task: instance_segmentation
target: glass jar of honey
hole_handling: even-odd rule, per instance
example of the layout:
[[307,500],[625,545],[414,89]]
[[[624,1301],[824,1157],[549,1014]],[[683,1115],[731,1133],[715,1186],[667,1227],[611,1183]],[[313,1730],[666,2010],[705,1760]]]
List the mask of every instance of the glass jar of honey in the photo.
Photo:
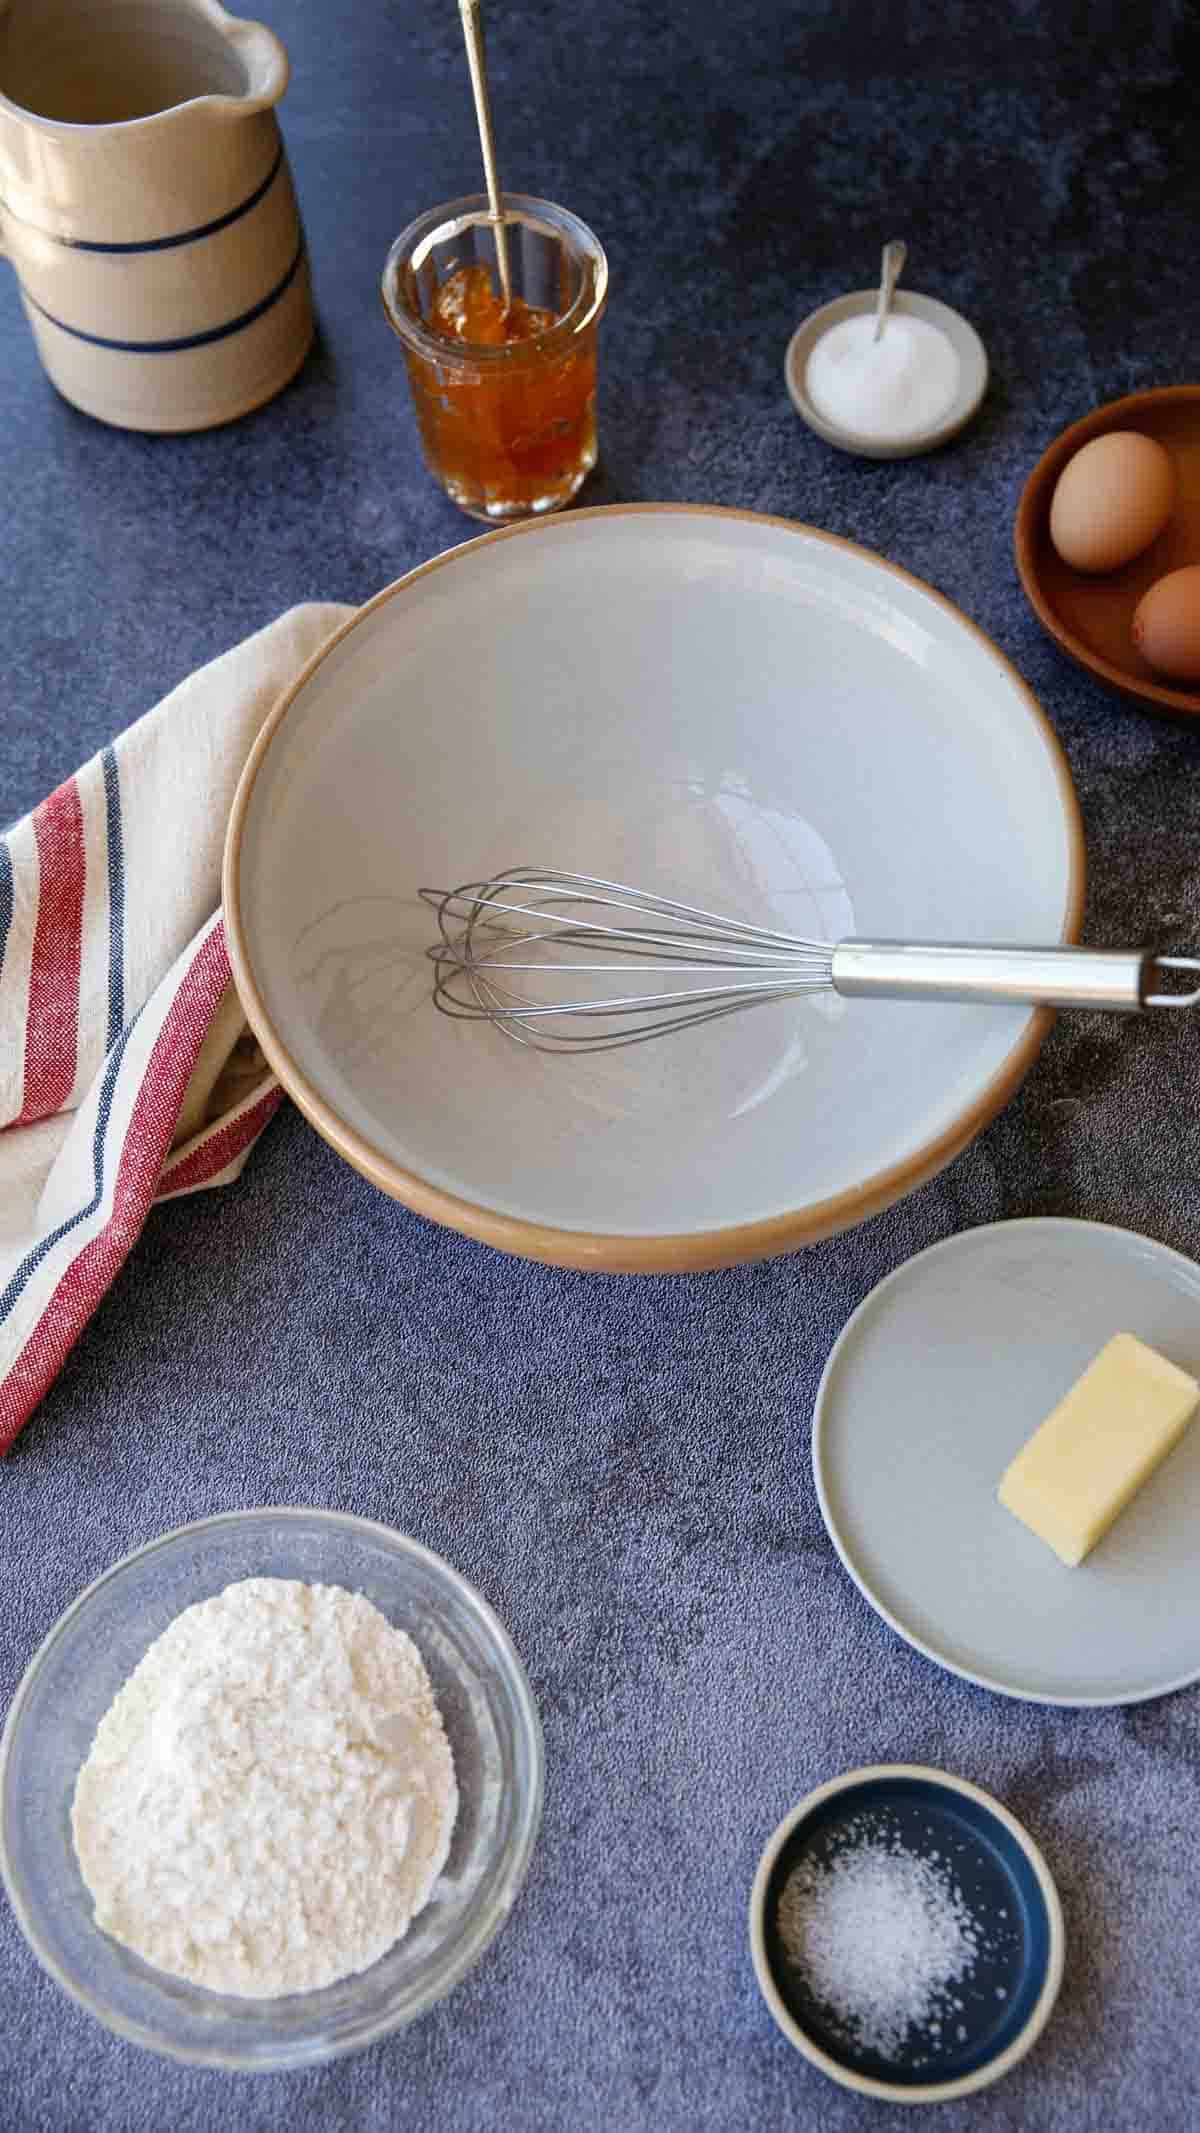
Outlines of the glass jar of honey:
[[607,295],[607,263],[602,248],[588,227],[563,208],[535,198],[505,193],[501,200],[510,282],[506,307],[494,228],[486,196],[469,197],[429,211],[407,227],[389,250],[381,287],[385,311],[404,348],[415,412],[427,465],[451,499],[472,517],[494,523],[545,513],[571,501],[596,462],[596,383],[598,326]]

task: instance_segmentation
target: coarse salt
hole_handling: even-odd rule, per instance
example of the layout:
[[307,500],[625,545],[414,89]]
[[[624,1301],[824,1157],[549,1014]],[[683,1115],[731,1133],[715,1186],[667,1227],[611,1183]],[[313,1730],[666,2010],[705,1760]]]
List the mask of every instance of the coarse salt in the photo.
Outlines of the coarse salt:
[[896,2059],[916,2030],[938,2039],[945,2017],[963,2006],[950,1989],[968,1978],[981,1951],[979,1930],[946,1864],[904,1849],[897,1837],[877,1834],[846,1846],[828,1859],[802,1858],[787,1880],[779,1898],[777,1924],[785,1954],[852,2044],[886,2059]]

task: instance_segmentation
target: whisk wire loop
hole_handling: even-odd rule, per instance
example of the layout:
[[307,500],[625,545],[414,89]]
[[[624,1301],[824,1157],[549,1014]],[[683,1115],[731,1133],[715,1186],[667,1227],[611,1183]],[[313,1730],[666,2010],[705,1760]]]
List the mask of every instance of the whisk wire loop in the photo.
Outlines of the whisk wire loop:
[[[736,920],[674,898],[662,897],[602,878],[550,869],[519,868],[446,891],[422,888],[419,893],[438,915],[439,940],[427,951],[435,967],[434,1000],[440,1010],[453,1018],[497,1022],[512,1039],[542,1050],[607,1050],[701,1023],[767,999],[826,988],[830,982],[830,952],[827,945]],[[541,998],[509,985],[508,978],[598,980],[604,983],[581,998]],[[660,990],[606,989],[619,977],[645,976],[676,976],[688,982]]]

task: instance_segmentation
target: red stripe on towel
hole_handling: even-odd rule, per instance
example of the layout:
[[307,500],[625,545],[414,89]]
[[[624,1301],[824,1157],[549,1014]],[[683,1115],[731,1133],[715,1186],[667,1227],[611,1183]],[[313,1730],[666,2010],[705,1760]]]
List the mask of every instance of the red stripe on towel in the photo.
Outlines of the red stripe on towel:
[[76,1074],[82,925],[86,864],[82,810],[75,779],[67,780],[34,811],[33,824],[39,858],[39,898],[31,960],[22,1106],[16,1125],[32,1123],[60,1111],[73,1088]]
[[204,941],[182,979],[156,1039],[125,1131],[110,1214],[104,1228],[84,1246],[56,1286],[21,1354],[0,1386],[0,1456],[7,1452],[120,1269],[144,1225],[194,1066],[218,1003],[231,975],[222,924],[218,924]]
[[164,1200],[178,1193],[197,1189],[210,1182],[255,1141],[280,1105],[283,1091],[275,1085],[245,1111],[217,1129],[196,1148],[164,1166],[156,1199]]

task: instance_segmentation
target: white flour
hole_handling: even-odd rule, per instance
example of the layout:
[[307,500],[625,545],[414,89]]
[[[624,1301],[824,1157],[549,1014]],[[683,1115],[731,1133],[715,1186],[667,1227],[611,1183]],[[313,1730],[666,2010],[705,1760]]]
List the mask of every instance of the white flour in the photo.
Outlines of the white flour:
[[458,1804],[452,1756],[420,1653],[365,1597],[335,1587],[259,1577],[243,1581],[182,1612],[151,1646],[102,1719],[77,1781],[72,1816],[75,1847],[100,1927],[155,1966],[218,1992],[258,1997],[312,1990],[370,1966],[398,1939],[427,1901],[446,1859]]

